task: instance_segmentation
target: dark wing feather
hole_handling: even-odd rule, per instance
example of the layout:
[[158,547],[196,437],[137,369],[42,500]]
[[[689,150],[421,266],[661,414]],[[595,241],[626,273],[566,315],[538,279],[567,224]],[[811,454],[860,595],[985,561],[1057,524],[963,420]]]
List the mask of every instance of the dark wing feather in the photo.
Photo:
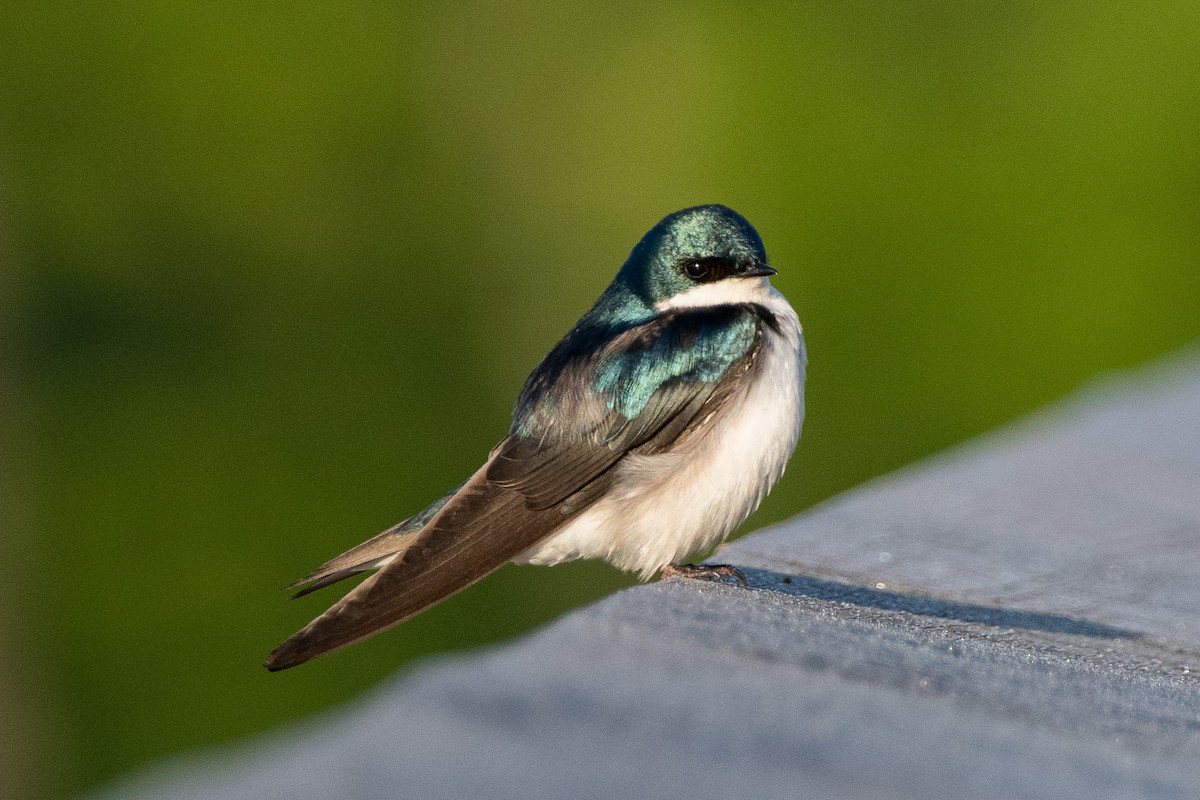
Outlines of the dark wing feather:
[[697,413],[715,392],[716,384],[675,382],[670,386],[665,386],[656,394],[647,410],[630,421],[617,412],[611,412],[604,428],[597,429],[592,436],[581,440],[547,444],[530,440],[510,440],[501,451],[488,474],[490,478],[503,486],[515,489],[522,494],[532,509],[550,508],[565,501],[602,476],[624,456],[654,438],[669,426],[674,433],[667,441],[673,441],[693,422]]
[[[527,417],[540,420],[541,436],[511,436],[488,471],[489,478],[524,495],[532,508],[543,509],[562,503],[597,480],[629,452],[654,452],[668,448],[721,407],[753,364],[760,340],[763,310],[745,305],[674,312],[625,331],[590,355],[554,365],[556,392],[546,393],[545,364],[528,384],[537,387],[538,403],[518,403]],[[590,427],[569,428],[570,420],[595,420]],[[514,422],[514,435],[521,429],[521,420]],[[563,385],[580,387],[573,391],[563,391]]]

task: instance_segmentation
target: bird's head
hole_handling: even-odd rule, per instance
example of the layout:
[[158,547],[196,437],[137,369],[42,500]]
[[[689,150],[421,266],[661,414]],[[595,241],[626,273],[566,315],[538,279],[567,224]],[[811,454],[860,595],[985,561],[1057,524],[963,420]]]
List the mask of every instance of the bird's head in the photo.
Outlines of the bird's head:
[[745,218],[727,207],[713,204],[689,208],[668,215],[641,239],[617,277],[643,301],[661,311],[671,307],[713,305],[739,301],[764,288],[768,278],[777,272],[766,264],[766,256],[760,236]]

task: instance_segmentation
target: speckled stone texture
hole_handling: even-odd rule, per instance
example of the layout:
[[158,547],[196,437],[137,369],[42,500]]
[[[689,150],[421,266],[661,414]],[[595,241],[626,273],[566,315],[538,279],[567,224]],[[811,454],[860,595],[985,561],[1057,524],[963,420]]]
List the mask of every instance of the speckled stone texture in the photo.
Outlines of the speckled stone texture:
[[279,732],[214,755],[200,754],[130,778],[104,796],[143,798],[667,798],[1200,798],[1200,352],[1191,351],[1156,366],[1096,385],[1034,418],[845,494],[786,524],[744,538],[720,553],[720,560],[743,567],[750,589],[678,579],[627,590],[509,646],[472,657],[439,661],[312,725]]

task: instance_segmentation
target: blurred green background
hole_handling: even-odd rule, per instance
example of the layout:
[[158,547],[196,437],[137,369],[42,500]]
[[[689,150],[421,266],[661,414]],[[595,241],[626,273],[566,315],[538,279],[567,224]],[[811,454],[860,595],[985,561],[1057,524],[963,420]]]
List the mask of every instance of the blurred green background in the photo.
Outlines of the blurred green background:
[[602,290],[638,238],[665,213],[700,202],[726,202],[755,223],[806,326],[811,356],[808,422],[792,468],[746,530],[785,518],[838,491],[1000,424],[1062,395],[1097,373],[1140,363],[1200,337],[1200,5],[1191,2],[821,3],[734,8],[722,3],[569,7],[552,4],[82,2],[57,6],[9,0],[0,23],[0,464],[5,512],[0,522],[0,709],[4,794],[47,798],[90,789],[159,755],[234,740],[347,700],[418,657],[507,638],[632,581],[601,564],[510,568],[392,633],[294,671],[270,676],[258,665],[268,650],[324,607],[337,591],[289,604],[277,587],[422,506],[468,475],[499,438],[526,374]]

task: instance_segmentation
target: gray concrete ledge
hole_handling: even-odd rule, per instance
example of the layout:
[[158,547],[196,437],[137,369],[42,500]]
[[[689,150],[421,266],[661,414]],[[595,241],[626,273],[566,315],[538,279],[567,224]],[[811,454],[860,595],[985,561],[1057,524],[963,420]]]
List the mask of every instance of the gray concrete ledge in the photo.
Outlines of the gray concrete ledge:
[[134,777],[105,796],[151,798],[499,798],[732,797],[847,798],[1200,798],[1200,354],[1193,352],[1094,387],[1032,419],[838,497],[794,521],[741,539],[719,557],[745,568],[751,589],[677,580],[630,589],[499,650],[438,662],[311,726],[263,737],[213,760],[200,756]]

